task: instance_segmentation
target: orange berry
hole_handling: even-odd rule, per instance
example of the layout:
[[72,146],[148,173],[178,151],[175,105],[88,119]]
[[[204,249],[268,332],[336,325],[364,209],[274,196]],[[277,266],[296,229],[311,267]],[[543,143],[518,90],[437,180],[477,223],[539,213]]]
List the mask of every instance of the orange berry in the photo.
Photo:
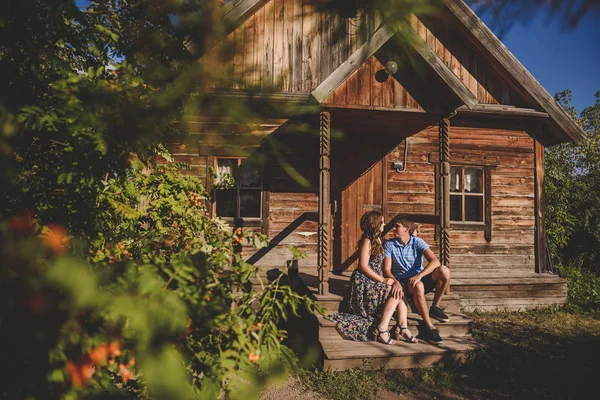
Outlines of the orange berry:
[[123,250],[125,247],[123,243],[120,242],[117,244],[120,249]]
[[119,342],[115,341],[112,341],[108,346],[108,351],[111,355],[112,356],[117,356],[117,357],[121,355],[121,346]]
[[14,217],[10,219],[9,224],[10,227],[13,232],[19,235],[24,235],[32,233],[34,228],[32,219],[34,214],[28,210],[19,215]]
[[135,365],[135,361],[134,357],[131,357],[128,363],[128,366],[133,366]]
[[101,345],[93,349],[89,354],[90,360],[95,364],[101,364],[105,362],[107,360],[108,356],[108,346],[104,344]]
[[124,256],[130,256],[130,252],[127,250],[126,249],[123,253]]
[[42,237],[43,242],[53,253],[57,254],[61,254],[65,252],[69,242],[66,229],[59,225],[55,224],[49,224],[48,227],[48,231]]
[[250,352],[249,356],[248,357],[249,361],[253,363],[259,360],[260,356],[253,352]]
[[132,374],[127,367],[123,364],[119,364],[119,373],[123,381],[123,383],[126,383],[132,376]]

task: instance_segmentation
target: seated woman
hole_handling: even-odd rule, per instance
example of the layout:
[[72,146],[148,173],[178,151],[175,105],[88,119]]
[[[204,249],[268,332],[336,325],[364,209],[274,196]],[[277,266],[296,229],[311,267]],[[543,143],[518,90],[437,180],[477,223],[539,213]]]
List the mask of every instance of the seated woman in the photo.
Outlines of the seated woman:
[[407,328],[407,309],[402,292],[394,292],[392,296],[390,290],[393,280],[382,277],[383,246],[381,237],[385,225],[383,215],[377,211],[371,211],[364,214],[361,219],[361,228],[363,232],[359,245],[359,267],[352,274],[349,287],[348,313],[332,313],[329,318],[336,323],[339,332],[347,339],[359,341],[375,340],[387,344],[395,344],[388,330],[389,324],[394,311],[398,309],[398,320],[403,323],[396,328],[396,336],[410,342],[417,342]]

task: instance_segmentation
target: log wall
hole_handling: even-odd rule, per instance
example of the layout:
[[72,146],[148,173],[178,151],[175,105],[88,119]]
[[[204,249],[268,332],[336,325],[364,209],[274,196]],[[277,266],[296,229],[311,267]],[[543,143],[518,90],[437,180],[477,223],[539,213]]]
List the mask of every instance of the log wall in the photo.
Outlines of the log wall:
[[423,20],[413,16],[411,20],[411,25],[416,32],[429,46],[433,51],[452,71],[462,82],[481,104],[496,104],[511,105],[519,107],[526,107],[523,101],[493,70],[489,62],[482,57],[463,35],[459,33],[445,22],[440,20]]
[[[451,249],[450,265],[452,269],[497,269],[518,268],[534,272],[535,261],[534,244],[535,233],[534,140],[523,131],[459,127],[450,127],[450,162],[463,162],[483,166],[488,165],[491,169],[491,207],[492,241],[486,241],[483,229],[465,230],[451,223],[450,237]],[[386,211],[388,220],[399,214],[418,215],[434,215],[436,207],[435,162],[438,158],[437,127],[431,127],[408,139],[409,147],[406,172],[398,173],[391,169],[391,161],[403,160],[403,145],[399,146],[387,155],[388,202]],[[434,225],[424,223],[420,230],[420,236],[429,243],[434,251],[438,249],[434,234]]]
[[383,64],[375,56],[371,56],[366,62],[335,90],[324,102],[325,105],[341,105],[392,108],[407,108],[423,111],[422,107],[408,91],[395,79],[385,73]]
[[367,21],[367,17],[345,18],[328,11],[317,10],[314,1],[306,0],[270,0],[261,7],[239,27],[227,37],[226,42],[213,51],[221,58],[223,74],[210,87],[217,88],[249,89],[256,88],[286,92],[302,92],[309,93],[366,41],[369,34],[375,31],[377,22],[373,20]]
[[[183,174],[196,176],[210,190],[212,183],[208,167],[215,166],[216,157],[237,157],[254,159],[263,164],[263,220],[244,221],[244,229],[248,232],[263,232],[271,239],[271,247],[258,251],[250,246],[244,246],[243,251],[244,257],[257,265],[264,267],[285,267],[285,261],[291,259],[291,253],[288,246],[292,245],[303,251],[306,257],[300,261],[300,265],[316,265],[317,250],[318,176],[318,162],[319,152],[317,131],[312,135],[304,131],[300,132],[290,127],[286,120],[266,120],[262,123],[246,127],[198,118],[183,123],[188,133],[172,140],[169,146],[176,162],[184,162],[190,165],[191,169],[182,171]],[[212,203],[208,202],[208,207],[212,212]]]

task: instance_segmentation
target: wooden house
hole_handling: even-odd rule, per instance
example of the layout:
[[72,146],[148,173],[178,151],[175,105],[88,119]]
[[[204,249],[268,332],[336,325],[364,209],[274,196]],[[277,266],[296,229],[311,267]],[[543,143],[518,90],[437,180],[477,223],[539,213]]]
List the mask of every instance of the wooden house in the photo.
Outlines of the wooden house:
[[[407,29],[397,29],[359,14],[345,16],[322,9],[312,0],[234,0],[225,5],[226,16],[233,24],[231,54],[222,65],[223,78],[211,85],[215,99],[281,105],[272,117],[248,125],[197,115],[184,122],[189,135],[173,143],[174,157],[192,165],[191,172],[216,188],[210,212],[246,229],[263,231],[271,240],[270,247],[244,255],[266,270],[284,267],[291,255],[288,245],[296,246],[308,256],[299,261],[301,276],[317,297],[335,309],[345,294],[348,272],[356,267],[360,217],[366,210],[382,210],[389,228],[399,214],[420,222],[419,233],[452,271],[451,288],[447,297],[461,322],[458,309],[523,309],[566,302],[566,283],[548,272],[548,260],[544,227],[544,148],[553,144],[584,139],[581,129],[462,0],[441,0],[439,13],[430,17],[411,16]],[[348,366],[356,347],[336,352],[335,330],[320,338],[331,368]],[[468,338],[468,321],[457,328],[455,350]],[[312,112],[299,116],[285,112],[299,105],[312,105]],[[432,364],[445,356],[435,352],[428,355]],[[397,361],[395,367],[412,366],[411,362]],[[322,332],[332,327],[321,320]],[[336,365],[334,354],[346,360]],[[370,347],[365,352],[381,351]]]

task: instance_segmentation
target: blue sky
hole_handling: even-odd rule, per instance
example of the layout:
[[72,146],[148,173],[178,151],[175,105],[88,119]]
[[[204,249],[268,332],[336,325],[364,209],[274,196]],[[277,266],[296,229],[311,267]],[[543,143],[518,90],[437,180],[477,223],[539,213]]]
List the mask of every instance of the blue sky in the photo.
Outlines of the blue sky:
[[551,95],[566,89],[571,89],[573,93],[572,103],[579,112],[595,103],[595,94],[600,88],[600,12],[588,13],[573,30],[565,30],[561,28],[560,19],[556,18],[550,20],[542,13],[526,24],[522,22],[516,22],[509,31],[499,38]]

